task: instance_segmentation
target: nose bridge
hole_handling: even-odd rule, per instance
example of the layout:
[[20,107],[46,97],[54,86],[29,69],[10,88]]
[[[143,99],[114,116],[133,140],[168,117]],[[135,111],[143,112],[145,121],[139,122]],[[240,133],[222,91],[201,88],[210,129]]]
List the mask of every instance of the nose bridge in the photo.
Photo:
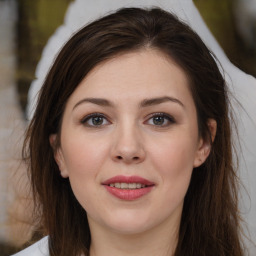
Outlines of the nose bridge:
[[145,152],[141,134],[138,124],[134,121],[132,121],[128,119],[126,119],[119,123],[116,128],[114,136],[115,136],[114,141],[114,145],[112,155],[115,161],[123,161],[127,163],[134,162],[138,163],[139,162],[143,161],[145,157]]

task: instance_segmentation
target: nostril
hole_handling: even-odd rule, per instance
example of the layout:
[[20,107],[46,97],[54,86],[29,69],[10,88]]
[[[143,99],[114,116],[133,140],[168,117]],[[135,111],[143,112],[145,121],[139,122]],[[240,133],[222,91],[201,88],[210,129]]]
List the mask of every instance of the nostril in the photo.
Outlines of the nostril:
[[[135,161],[139,160],[140,158],[136,156],[137,157],[132,157],[131,159]],[[119,160],[123,160],[124,158],[121,156],[117,156],[115,157]]]

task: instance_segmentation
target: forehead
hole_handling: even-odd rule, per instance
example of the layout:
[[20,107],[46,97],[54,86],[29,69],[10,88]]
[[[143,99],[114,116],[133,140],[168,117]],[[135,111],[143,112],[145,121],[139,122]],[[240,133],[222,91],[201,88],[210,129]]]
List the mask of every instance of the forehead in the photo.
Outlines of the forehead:
[[118,102],[122,96],[122,99],[136,99],[150,97],[164,96],[168,95],[182,98],[191,97],[189,86],[189,82],[185,72],[170,58],[158,50],[150,49],[144,49],[137,51],[123,54],[101,63],[94,68],[89,73],[78,86],[71,96],[71,100],[80,98],[84,96],[106,98],[106,97]]

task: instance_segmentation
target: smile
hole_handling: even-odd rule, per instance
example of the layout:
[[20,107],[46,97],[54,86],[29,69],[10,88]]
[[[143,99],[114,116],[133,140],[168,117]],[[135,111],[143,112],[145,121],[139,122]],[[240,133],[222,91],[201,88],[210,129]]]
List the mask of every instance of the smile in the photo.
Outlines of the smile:
[[109,179],[102,183],[108,192],[113,196],[119,199],[129,201],[138,199],[145,195],[149,193],[155,185],[154,183],[143,178],[138,176],[116,176],[110,179]]
[[111,187],[113,187],[123,189],[140,189],[146,187],[146,185],[145,184],[137,183],[112,183],[108,185]]

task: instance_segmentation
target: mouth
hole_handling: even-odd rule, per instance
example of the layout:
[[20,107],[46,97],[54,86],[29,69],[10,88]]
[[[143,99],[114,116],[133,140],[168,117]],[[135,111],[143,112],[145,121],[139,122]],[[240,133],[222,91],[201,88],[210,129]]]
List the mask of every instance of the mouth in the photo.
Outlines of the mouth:
[[148,187],[147,185],[139,183],[120,183],[116,182],[118,183],[112,183],[107,186],[118,188],[121,189],[139,189],[143,188]]
[[119,199],[131,201],[142,197],[143,196],[149,193],[155,185],[154,183],[141,177],[137,176],[116,176],[103,182],[102,184],[110,194]]

